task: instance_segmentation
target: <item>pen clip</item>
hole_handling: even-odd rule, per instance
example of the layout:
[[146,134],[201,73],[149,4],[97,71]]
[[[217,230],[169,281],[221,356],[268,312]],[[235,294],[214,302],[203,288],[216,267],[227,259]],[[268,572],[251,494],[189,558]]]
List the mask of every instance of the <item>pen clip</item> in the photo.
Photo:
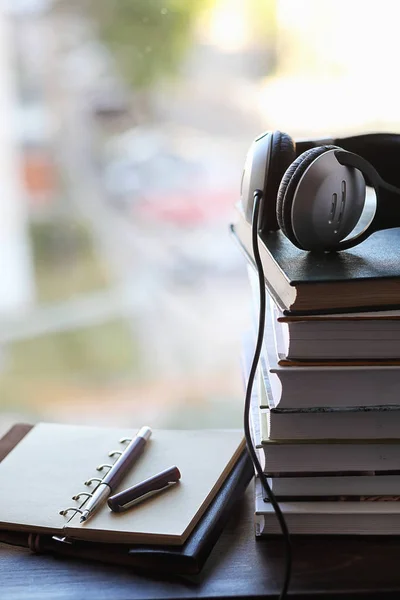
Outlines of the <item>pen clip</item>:
[[126,510],[137,504],[138,504],[155,495],[162,491],[167,489],[177,484],[179,481],[171,481],[146,493],[130,501],[125,504],[120,506],[121,510]]

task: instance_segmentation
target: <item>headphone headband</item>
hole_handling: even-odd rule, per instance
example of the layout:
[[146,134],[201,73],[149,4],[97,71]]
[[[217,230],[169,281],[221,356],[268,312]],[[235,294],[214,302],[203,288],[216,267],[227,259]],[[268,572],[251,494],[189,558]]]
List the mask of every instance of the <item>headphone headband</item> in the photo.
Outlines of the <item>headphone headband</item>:
[[310,148],[331,144],[358,155],[370,162],[379,173],[384,180],[400,188],[400,135],[391,133],[372,133],[340,138],[308,140],[302,140],[296,141],[296,155],[298,156]]

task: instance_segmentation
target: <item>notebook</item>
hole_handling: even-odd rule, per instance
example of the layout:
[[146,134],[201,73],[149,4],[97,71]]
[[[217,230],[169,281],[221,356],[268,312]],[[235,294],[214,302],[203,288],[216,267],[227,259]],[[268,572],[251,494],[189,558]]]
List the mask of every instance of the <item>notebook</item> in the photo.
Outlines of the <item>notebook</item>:
[[[375,233],[359,246],[344,252],[315,254],[298,249],[284,235],[281,231],[271,232],[259,243],[260,254],[264,269],[266,285],[274,301],[285,315],[316,314],[381,310],[400,307],[400,265],[398,257],[398,249],[400,245],[400,229],[392,229]],[[246,258],[253,264],[251,236],[251,225],[247,221],[243,212],[238,205],[234,224],[231,230]]]
[[[199,573],[211,552],[227,522],[234,514],[254,473],[253,466],[245,448],[228,476],[196,526],[183,545],[178,546],[143,544],[103,544],[96,542],[87,542],[66,540],[61,543],[57,536],[24,532],[0,530],[0,542],[29,548],[36,553],[47,553],[126,566],[131,568],[160,573],[193,574]],[[20,423],[12,427],[0,441],[0,463],[33,427]]]
[[124,489],[174,464],[178,466],[182,475],[180,483],[168,492],[152,498],[129,511],[120,514],[112,513],[106,504],[84,524],[79,522],[80,514],[71,512],[63,517],[59,511],[69,507],[80,507],[85,500],[73,501],[72,496],[89,488],[83,484],[89,478],[99,476],[96,466],[110,461],[108,451],[118,448],[118,439],[137,433],[135,429],[130,430],[41,423],[34,427],[0,464],[0,479],[2,483],[2,493],[0,499],[0,529],[16,531],[63,535],[76,540],[129,544],[141,543],[180,545],[185,542],[236,463],[244,447],[243,432],[234,430],[197,430],[189,431],[155,430],[141,458],[121,484],[119,489]]

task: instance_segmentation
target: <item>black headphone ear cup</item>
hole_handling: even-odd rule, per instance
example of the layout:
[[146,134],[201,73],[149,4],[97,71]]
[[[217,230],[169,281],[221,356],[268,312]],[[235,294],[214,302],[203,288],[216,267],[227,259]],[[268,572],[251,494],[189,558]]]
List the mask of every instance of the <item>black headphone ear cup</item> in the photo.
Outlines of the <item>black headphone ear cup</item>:
[[295,141],[287,134],[280,131],[274,131],[273,135],[271,157],[270,163],[267,176],[266,187],[265,193],[267,198],[276,198],[281,181],[284,174],[288,168],[296,158],[295,147]]
[[292,163],[283,176],[278,191],[276,209],[278,223],[281,229],[288,239],[295,245],[300,248],[300,246],[294,233],[291,220],[291,211],[295,192],[298,184],[302,176],[308,167],[317,157],[323,154],[327,151],[336,148],[336,146],[326,145],[309,149],[302,154]]

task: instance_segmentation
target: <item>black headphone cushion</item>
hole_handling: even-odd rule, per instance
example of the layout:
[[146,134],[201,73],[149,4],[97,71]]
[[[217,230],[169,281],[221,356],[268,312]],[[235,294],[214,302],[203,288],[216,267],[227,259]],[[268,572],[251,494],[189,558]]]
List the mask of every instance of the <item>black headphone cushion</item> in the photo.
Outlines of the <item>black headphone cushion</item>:
[[298,184],[302,176],[308,167],[317,157],[329,150],[336,148],[336,146],[326,145],[325,146],[315,147],[306,151],[297,158],[289,167],[284,174],[280,184],[277,196],[277,206],[276,204],[277,219],[279,226],[288,239],[298,247],[300,247],[296,237],[294,233],[291,221],[291,210],[293,202],[293,198]]
[[287,134],[278,130],[273,132],[272,148],[270,164],[267,177],[265,193],[267,197],[276,199],[280,183],[285,172],[295,159],[296,155],[295,150],[295,144],[293,139]]

